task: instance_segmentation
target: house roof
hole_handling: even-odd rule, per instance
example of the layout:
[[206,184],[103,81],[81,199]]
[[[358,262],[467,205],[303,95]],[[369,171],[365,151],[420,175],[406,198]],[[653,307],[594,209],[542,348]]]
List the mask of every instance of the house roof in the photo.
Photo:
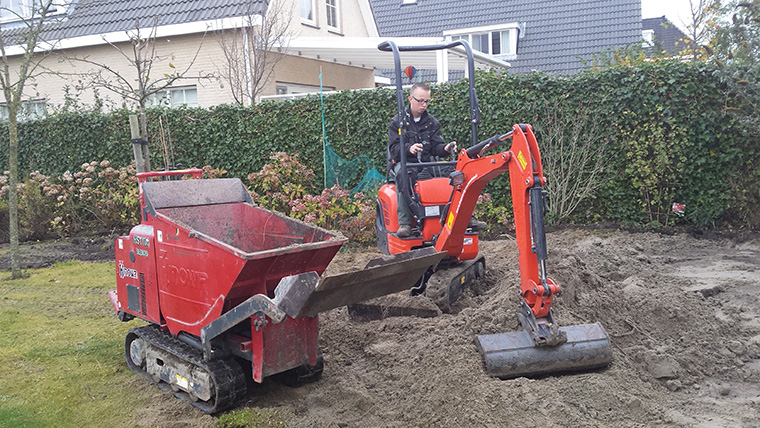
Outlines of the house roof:
[[[50,16],[44,37],[47,41],[80,38],[133,30],[137,27],[147,29],[221,20],[236,17],[260,15],[266,11],[268,1],[262,0],[164,0],[160,2],[153,0],[75,0],[67,4],[65,14]],[[1,25],[5,34],[12,36],[14,32],[22,32],[26,29],[23,22],[9,22]]]
[[[673,55],[677,54],[686,48],[686,44],[691,42],[687,35],[683,32],[664,16],[661,17],[642,19],[642,30],[654,30],[654,43],[664,50],[668,55]],[[646,49],[651,50],[651,48]]]
[[566,73],[572,73],[585,68],[581,58],[588,59],[595,53],[639,42],[642,36],[641,7],[640,0],[545,0],[540,2],[533,0],[419,0],[415,3],[404,5],[402,0],[370,0],[380,36],[441,36],[444,30],[512,23],[524,24],[524,30],[519,39],[516,57],[508,59],[512,72],[528,72],[532,70]]

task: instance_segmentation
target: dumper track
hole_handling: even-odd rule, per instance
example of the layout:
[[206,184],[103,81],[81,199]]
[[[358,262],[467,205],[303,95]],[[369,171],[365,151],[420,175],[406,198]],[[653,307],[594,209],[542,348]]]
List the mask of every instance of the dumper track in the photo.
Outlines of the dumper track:
[[[132,329],[128,332],[125,341],[125,350],[127,365],[134,371],[152,382],[165,391],[172,391],[176,397],[186,400],[194,406],[207,413],[215,413],[231,407],[247,395],[246,380],[243,371],[237,361],[231,358],[214,360],[209,362],[203,360],[202,352],[174,338],[167,332],[162,332],[154,325],[150,325]],[[182,390],[175,391],[167,382],[157,379],[145,370],[144,365],[137,366],[130,355],[130,348],[132,341],[139,337],[146,341],[149,345],[163,350],[184,361],[202,369],[210,375],[212,388],[212,398],[206,401],[202,401]]]

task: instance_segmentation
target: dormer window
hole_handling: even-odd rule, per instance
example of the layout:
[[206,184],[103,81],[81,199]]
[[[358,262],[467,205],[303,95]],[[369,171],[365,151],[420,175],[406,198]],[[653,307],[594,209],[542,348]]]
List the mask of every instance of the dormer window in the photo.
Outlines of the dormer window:
[[648,48],[653,46],[654,42],[654,30],[649,29],[647,30],[643,30],[642,33],[642,47],[644,48]]
[[[39,11],[43,4],[47,4],[47,0],[0,0],[0,21],[7,22],[27,19],[39,14]],[[63,0],[54,0],[48,10],[47,15],[59,14],[64,12]]]
[[496,56],[505,56],[509,57],[517,55],[517,43],[519,31],[519,23],[510,23],[510,24],[476,27],[444,31],[443,34],[447,39],[453,41],[462,39],[467,40],[473,49],[485,53]]

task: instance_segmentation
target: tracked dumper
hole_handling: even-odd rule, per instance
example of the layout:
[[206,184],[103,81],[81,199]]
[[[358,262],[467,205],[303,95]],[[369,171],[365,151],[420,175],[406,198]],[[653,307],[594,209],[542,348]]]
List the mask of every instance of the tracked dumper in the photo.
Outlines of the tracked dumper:
[[[258,383],[271,375],[285,383],[295,385],[319,379],[323,364],[318,345],[318,313],[338,307],[407,289],[444,256],[432,248],[373,260],[363,270],[331,276],[322,275],[331,260],[347,240],[343,236],[255,206],[240,179],[200,179],[201,169],[138,174],[142,215],[142,222],[115,242],[117,289],[108,294],[120,320],[143,319],[148,325],[131,329],[125,337],[125,358],[130,369],[208,413],[214,413],[235,405],[247,392],[246,372]],[[180,175],[191,175],[194,179],[176,180]]]

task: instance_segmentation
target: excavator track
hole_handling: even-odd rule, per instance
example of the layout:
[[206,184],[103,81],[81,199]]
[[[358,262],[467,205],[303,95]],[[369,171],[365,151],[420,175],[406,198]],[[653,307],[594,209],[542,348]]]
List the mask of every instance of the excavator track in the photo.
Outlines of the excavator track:
[[452,305],[459,297],[464,289],[476,279],[482,277],[485,273],[485,258],[481,256],[475,259],[466,261],[442,270],[437,271],[428,278],[424,290],[424,295],[430,298],[443,312],[447,313],[451,311]]
[[219,359],[208,362],[203,361],[202,352],[172,337],[169,333],[160,331],[156,326],[151,325],[132,329],[126,334],[125,349],[126,362],[130,369],[154,383],[164,391],[172,391],[176,397],[186,400],[194,406],[207,413],[216,413],[233,406],[247,394],[246,378],[238,363],[233,358]]

